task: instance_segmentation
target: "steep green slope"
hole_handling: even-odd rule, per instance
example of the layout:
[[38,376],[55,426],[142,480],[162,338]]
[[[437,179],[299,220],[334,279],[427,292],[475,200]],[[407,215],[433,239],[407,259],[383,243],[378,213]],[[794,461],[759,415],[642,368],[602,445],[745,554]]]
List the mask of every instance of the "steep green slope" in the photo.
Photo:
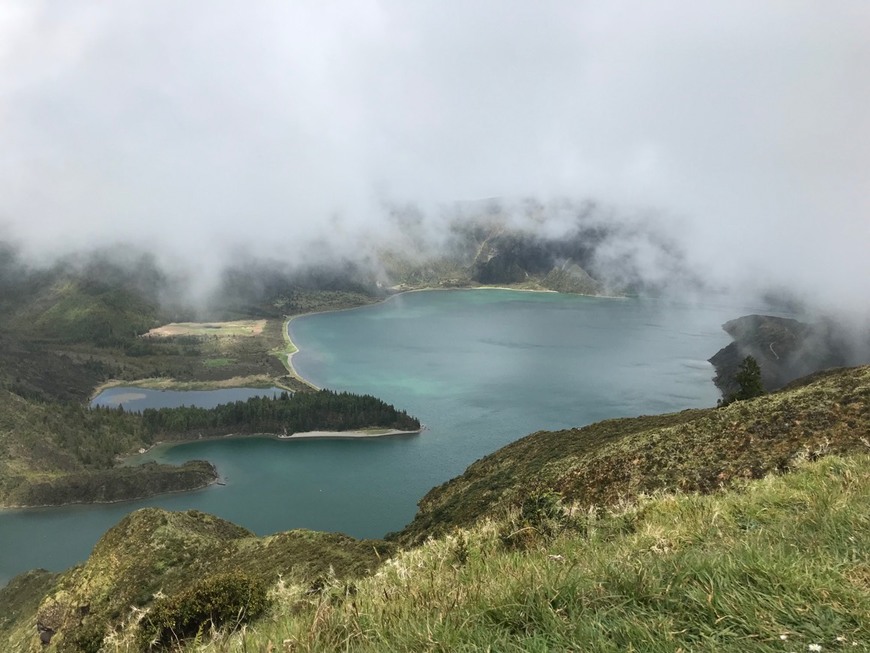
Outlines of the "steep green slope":
[[154,464],[137,468],[117,468],[116,456],[130,452],[151,440],[142,427],[140,417],[113,411],[93,411],[76,404],[56,404],[26,399],[0,388],[0,506],[32,506],[101,501],[115,501],[148,496],[164,492],[195,489],[210,484],[217,476],[211,464],[200,461],[181,467]]
[[[86,564],[58,576],[32,574],[17,578],[0,595],[0,642],[19,650],[40,650],[34,623],[55,651],[142,650],[152,627],[149,615],[163,615],[218,572],[229,572],[271,586],[272,612],[236,635],[225,631],[211,650],[407,650],[785,651],[783,642],[831,646],[856,641],[855,651],[870,643],[870,565],[870,366],[822,373],[776,393],[723,408],[604,422],[581,429],[533,434],[473,464],[465,474],[428,493],[414,522],[398,535],[403,550],[383,542],[361,542],[342,536],[297,531],[260,539],[229,523],[200,513],[169,513],[153,509],[136,512],[106,534]],[[397,556],[372,576],[385,554]]]
[[106,410],[91,410],[76,404],[58,404],[27,399],[0,388],[0,506],[34,506],[92,502],[108,502],[145,497],[160,493],[201,488],[214,481],[217,475],[213,466],[203,461],[194,461],[183,466],[153,464],[127,468],[117,467],[116,456],[129,453],[153,441],[153,435],[143,428],[141,416]]
[[530,494],[551,488],[580,505],[613,504],[622,498],[667,488],[688,491],[710,491],[742,478],[759,478],[770,472],[789,469],[797,458],[819,454],[866,450],[865,440],[870,436],[870,366],[819,374],[796,386],[771,395],[717,409],[691,410],[673,414],[603,421],[583,428],[532,434],[472,464],[465,473],[430,491],[421,501],[414,521],[394,537],[404,544],[420,543],[429,536],[446,533],[454,526],[469,526],[482,517],[497,515]]
[[7,292],[6,311],[0,319],[0,327],[13,331],[22,331],[30,336],[65,342],[84,342],[103,345],[125,342],[156,325],[160,314],[160,295],[169,285],[169,278],[160,271],[153,256],[131,248],[122,247],[67,257],[48,267],[32,268],[7,246],[6,255],[0,252],[0,287]]
[[511,518],[485,521],[399,553],[374,575],[354,584],[352,593],[339,584],[326,597],[295,594],[273,608],[273,615],[236,634],[225,633],[209,646],[190,646],[184,650],[205,653],[256,651],[294,651],[303,652],[460,651],[636,653],[787,653],[791,651],[870,651],[870,455],[856,455],[847,459],[832,457],[798,465],[797,472],[750,482],[738,489],[709,496],[661,493],[612,510],[566,510],[547,523],[537,520],[528,526],[535,534],[522,549],[506,543],[506,533],[517,526]]
[[[92,641],[99,633],[99,640],[111,630],[135,629],[142,608],[151,604],[157,596],[171,596],[210,576],[232,571],[270,586],[281,580],[309,586],[322,583],[324,579],[357,577],[375,568],[394,551],[393,545],[379,541],[360,541],[338,534],[292,531],[259,539],[245,529],[210,515],[193,511],[174,513],[156,509],[145,509],[130,514],[101,538],[87,562],[53,578],[28,575],[14,579],[0,595],[0,613],[19,615],[0,623],[0,649],[9,651],[82,650],[82,646],[70,643]],[[28,611],[34,604],[33,597],[39,590],[43,596],[36,611]],[[51,646],[43,649],[38,633],[51,640]]]
[[27,328],[40,337],[68,342],[86,342],[102,345],[118,344],[126,341],[159,325],[157,304],[148,301],[134,290],[105,283],[90,282],[79,279],[61,278],[46,288],[16,315],[12,325],[20,329]]

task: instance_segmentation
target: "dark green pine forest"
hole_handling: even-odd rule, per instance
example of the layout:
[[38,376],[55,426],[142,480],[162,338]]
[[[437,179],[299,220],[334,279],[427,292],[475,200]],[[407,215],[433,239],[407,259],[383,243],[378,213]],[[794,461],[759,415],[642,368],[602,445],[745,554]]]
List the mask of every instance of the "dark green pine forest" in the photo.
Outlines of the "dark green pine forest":
[[344,431],[373,427],[412,431],[421,429],[418,420],[373,396],[321,390],[316,392],[292,394],[283,391],[277,398],[257,397],[220,405],[210,409],[187,407],[160,409],[146,409],[142,414],[142,420],[146,433],[153,435],[180,436],[201,435],[272,433],[291,435],[295,433],[315,430]]

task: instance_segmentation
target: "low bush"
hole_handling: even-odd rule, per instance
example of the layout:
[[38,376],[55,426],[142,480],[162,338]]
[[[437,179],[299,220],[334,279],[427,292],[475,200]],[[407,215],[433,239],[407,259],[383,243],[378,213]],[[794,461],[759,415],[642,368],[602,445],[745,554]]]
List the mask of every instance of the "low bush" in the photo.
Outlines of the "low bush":
[[567,521],[567,515],[562,502],[562,496],[557,492],[547,489],[535,491],[527,496],[518,507],[503,524],[500,530],[500,539],[507,548],[527,549],[536,543],[552,537],[563,530]]
[[264,583],[245,574],[235,572],[212,576],[197,583],[183,592],[158,599],[141,625],[140,642],[145,650],[162,650],[188,639],[200,636],[211,628],[233,628],[259,616],[268,608],[267,589]]

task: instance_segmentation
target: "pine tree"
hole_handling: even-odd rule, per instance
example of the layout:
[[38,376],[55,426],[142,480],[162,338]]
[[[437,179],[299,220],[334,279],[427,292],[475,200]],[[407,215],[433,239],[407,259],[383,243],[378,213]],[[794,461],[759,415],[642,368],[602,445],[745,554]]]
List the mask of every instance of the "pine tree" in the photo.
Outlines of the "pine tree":
[[748,355],[740,364],[738,372],[735,376],[735,380],[739,388],[734,399],[741,400],[750,399],[765,394],[761,376],[760,366],[754,357]]
[[726,406],[736,401],[749,399],[763,395],[765,391],[762,383],[760,366],[755,358],[751,356],[746,356],[740,364],[737,372],[734,377],[734,381],[738,387],[737,391],[729,394],[718,401],[717,406],[722,407]]

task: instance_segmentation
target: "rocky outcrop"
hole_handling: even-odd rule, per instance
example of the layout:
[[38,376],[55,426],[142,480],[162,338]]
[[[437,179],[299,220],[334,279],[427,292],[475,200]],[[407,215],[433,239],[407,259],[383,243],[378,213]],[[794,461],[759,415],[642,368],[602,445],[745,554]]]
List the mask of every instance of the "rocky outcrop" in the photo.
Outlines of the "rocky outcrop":
[[861,334],[831,320],[810,324],[787,318],[755,314],[741,317],[725,323],[722,328],[735,340],[709,359],[716,371],[714,382],[725,396],[737,391],[734,379],[740,364],[746,356],[753,356],[760,365],[765,390],[770,391],[780,388],[794,380],[820,370],[837,367],[870,363],[870,333]]

